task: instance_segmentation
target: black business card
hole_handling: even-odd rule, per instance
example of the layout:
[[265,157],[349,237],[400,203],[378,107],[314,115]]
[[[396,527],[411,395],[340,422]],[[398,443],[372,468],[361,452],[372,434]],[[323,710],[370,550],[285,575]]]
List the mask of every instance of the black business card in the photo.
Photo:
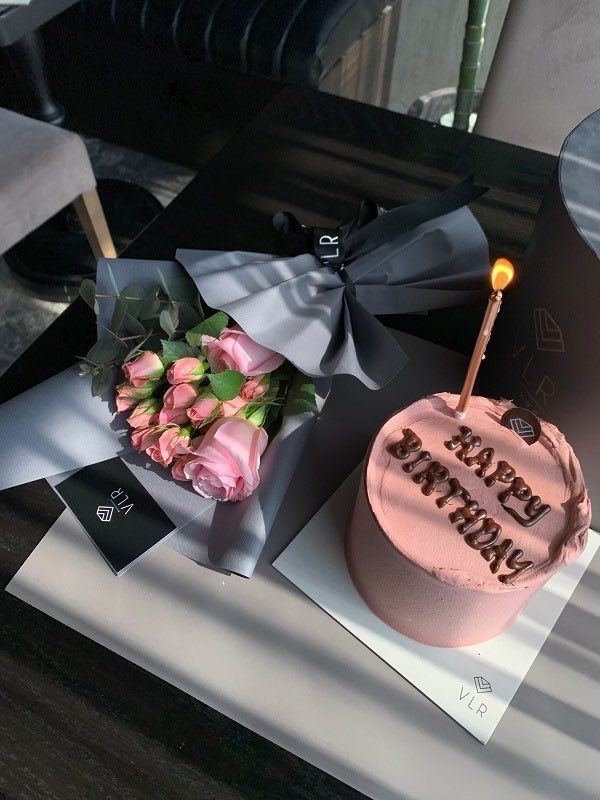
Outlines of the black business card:
[[75,515],[95,545],[118,576],[142,556],[154,547],[175,529],[174,524],[120,458],[116,457],[81,469],[54,487],[65,503]]

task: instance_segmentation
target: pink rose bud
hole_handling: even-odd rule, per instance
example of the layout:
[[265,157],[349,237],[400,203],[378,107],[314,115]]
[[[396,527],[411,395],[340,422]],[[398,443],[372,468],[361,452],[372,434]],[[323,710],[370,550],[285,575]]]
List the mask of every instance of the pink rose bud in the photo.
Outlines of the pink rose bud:
[[249,378],[244,384],[240,392],[240,396],[247,401],[255,400],[267,392],[270,386],[270,376],[265,374]]
[[153,398],[149,398],[140,401],[129,416],[127,421],[130,426],[134,428],[140,428],[152,426],[158,422],[158,416],[162,405],[159,399]]
[[196,389],[191,384],[184,383],[169,387],[163,397],[163,407],[159,414],[159,424],[164,425],[173,423],[178,424],[182,424],[188,421],[187,410],[194,403],[198,396]]
[[123,364],[122,369],[127,380],[135,386],[140,386],[144,383],[149,380],[160,378],[164,372],[164,367],[162,362],[158,355],[150,351],[143,351],[133,359]]
[[125,411],[137,405],[140,400],[150,397],[156,389],[158,381],[148,381],[137,387],[127,383],[123,383],[116,387],[116,395],[115,400],[118,411]]
[[172,476],[175,480],[182,481],[187,481],[191,480],[185,476],[184,469],[185,465],[196,458],[195,453],[187,453],[181,456],[180,456],[174,460],[171,471]]
[[221,416],[226,417],[233,417],[247,405],[247,401],[240,395],[229,401],[223,401],[221,409]]
[[213,372],[219,372],[229,369],[238,371],[247,376],[255,376],[273,371],[283,364],[285,360],[283,356],[253,341],[238,325],[231,328],[225,328],[218,339],[206,335],[202,336],[202,346],[205,352],[210,367]]
[[206,370],[206,361],[191,357],[186,357],[176,360],[167,371],[167,379],[171,385],[177,385],[183,383],[192,383],[201,379]]
[[176,457],[188,453],[189,449],[191,428],[179,428],[179,426],[174,425],[165,427],[161,426],[159,428],[158,438],[155,434],[148,437],[148,446],[144,448],[146,453],[150,458],[164,467],[168,467]]
[[209,418],[213,416],[219,407],[219,402],[217,398],[209,392],[199,396],[191,407],[187,409],[187,415],[192,424],[196,426],[203,424]]
[[154,443],[157,442],[160,435],[161,430],[160,426],[151,426],[144,428],[137,428],[132,431],[131,436],[131,442],[134,449],[141,452]]
[[131,397],[121,396],[117,393],[115,396],[115,401],[118,412],[124,412],[129,410],[135,407],[138,403],[138,399]]
[[192,481],[192,486],[200,495],[222,501],[238,501],[247,498],[257,487],[260,479],[259,474],[260,459],[269,442],[265,430],[240,417],[230,417],[214,422],[194,451],[196,457],[183,466],[185,476]]

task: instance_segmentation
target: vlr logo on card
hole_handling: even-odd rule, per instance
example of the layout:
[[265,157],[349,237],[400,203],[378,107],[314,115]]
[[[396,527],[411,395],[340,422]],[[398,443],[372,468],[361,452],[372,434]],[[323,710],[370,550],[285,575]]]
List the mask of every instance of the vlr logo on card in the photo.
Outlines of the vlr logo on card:
[[96,511],[97,516],[101,521],[106,523],[111,521],[112,517],[113,511],[114,510],[112,506],[105,506],[99,505]]
[[[474,713],[482,717],[487,711],[489,707],[485,703],[478,699],[473,691],[461,686],[459,696],[459,700],[464,703]],[[493,690],[489,681],[482,676],[475,676],[473,680],[475,688],[477,694],[486,693],[491,693]]]
[[96,515],[101,521],[106,523],[111,521],[113,516],[113,512],[122,513],[126,515],[130,512],[133,507],[133,503],[129,501],[129,496],[120,488],[111,491],[110,497],[112,505],[108,506],[104,505],[99,505],[96,511]]
[[174,524],[119,457],[81,469],[57,485],[56,490],[75,515],[96,546],[117,574],[122,572],[174,530]]

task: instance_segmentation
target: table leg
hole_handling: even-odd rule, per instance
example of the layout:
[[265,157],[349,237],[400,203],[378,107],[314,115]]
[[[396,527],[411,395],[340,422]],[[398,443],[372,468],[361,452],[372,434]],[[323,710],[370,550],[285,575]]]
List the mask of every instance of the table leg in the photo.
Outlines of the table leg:
[[21,39],[5,48],[8,59],[17,77],[24,89],[32,105],[32,115],[39,119],[59,126],[63,121],[65,116],[64,108],[54,100],[51,94],[47,78],[43,43],[40,31],[36,30],[24,35]]

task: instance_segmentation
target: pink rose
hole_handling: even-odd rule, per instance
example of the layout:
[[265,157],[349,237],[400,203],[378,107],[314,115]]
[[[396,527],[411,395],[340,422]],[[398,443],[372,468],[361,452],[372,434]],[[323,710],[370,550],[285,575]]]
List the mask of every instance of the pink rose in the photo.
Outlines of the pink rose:
[[[158,430],[148,435],[147,439],[147,446],[144,447],[146,454],[154,461],[167,468],[171,464],[175,457],[188,453],[190,441],[191,428],[179,428],[179,426],[173,425],[171,426],[160,426]],[[146,444],[143,440],[142,444]]]
[[186,357],[176,360],[167,371],[167,379],[171,385],[177,385],[183,383],[191,383],[200,380],[206,370],[206,361],[191,357]]
[[199,396],[191,407],[187,409],[187,415],[190,421],[196,426],[203,424],[209,418],[213,416],[220,406],[218,399],[213,395],[207,392],[207,394]]
[[184,424],[187,420],[187,409],[193,405],[198,395],[196,390],[191,384],[185,383],[169,387],[163,397],[163,407],[160,412],[159,417],[159,423],[163,425],[168,424]]
[[127,419],[129,425],[134,428],[142,428],[151,426],[157,423],[160,409],[161,409],[161,402],[155,398],[148,398],[139,402]]
[[284,363],[284,357],[252,340],[238,325],[231,328],[225,328],[218,339],[206,335],[202,336],[202,346],[205,351],[212,372],[220,372],[227,369],[236,370],[247,376],[255,376],[273,371]]
[[116,393],[115,400],[118,411],[122,412],[134,407],[141,400],[150,397],[156,389],[158,381],[148,381],[138,386],[134,386],[128,383],[123,383],[116,387]]
[[228,401],[223,401],[221,409],[221,416],[226,417],[232,417],[234,416],[247,405],[247,401],[240,395]]
[[122,369],[127,380],[135,386],[140,386],[144,383],[149,380],[160,378],[164,372],[164,367],[162,362],[158,355],[150,351],[144,351],[130,361],[123,364]]
[[191,480],[185,476],[184,469],[185,465],[196,458],[195,453],[187,453],[176,458],[172,465],[171,472],[173,479],[180,481],[188,481]]
[[236,501],[245,499],[257,488],[260,479],[259,474],[260,458],[268,444],[268,437],[265,430],[240,417],[232,417],[216,421],[209,429],[199,445],[194,451],[196,457],[184,465],[183,472],[192,482],[193,487],[200,495],[222,501]]
[[149,446],[157,441],[160,434],[160,426],[150,426],[145,428],[137,428],[132,431],[131,436],[131,442],[134,449],[141,452]]
[[135,407],[138,403],[137,399],[132,397],[122,396],[117,393],[115,397],[115,401],[118,412],[124,412],[130,409]]
[[262,396],[270,388],[270,379],[269,375],[260,375],[260,374],[247,379],[240,392],[240,395],[244,400],[249,401],[254,400]]

